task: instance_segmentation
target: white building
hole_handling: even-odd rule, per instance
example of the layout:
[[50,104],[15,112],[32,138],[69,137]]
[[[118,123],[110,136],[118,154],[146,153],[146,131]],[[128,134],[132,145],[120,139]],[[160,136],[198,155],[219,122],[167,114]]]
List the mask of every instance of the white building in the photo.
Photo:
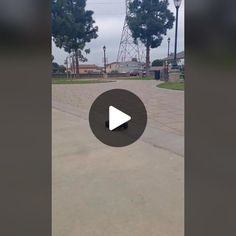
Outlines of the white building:
[[139,62],[135,61],[128,61],[126,62],[114,62],[107,65],[107,72],[110,73],[114,72],[121,73],[131,73],[131,72],[139,70],[139,71],[143,69],[143,64]]

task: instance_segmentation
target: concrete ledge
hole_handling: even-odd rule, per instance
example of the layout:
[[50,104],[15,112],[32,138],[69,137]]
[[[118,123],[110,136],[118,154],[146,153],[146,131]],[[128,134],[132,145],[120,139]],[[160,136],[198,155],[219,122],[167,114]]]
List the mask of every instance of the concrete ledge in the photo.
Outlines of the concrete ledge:
[[169,73],[169,80],[167,81],[172,82],[179,82],[180,80],[180,73],[179,69],[171,69]]

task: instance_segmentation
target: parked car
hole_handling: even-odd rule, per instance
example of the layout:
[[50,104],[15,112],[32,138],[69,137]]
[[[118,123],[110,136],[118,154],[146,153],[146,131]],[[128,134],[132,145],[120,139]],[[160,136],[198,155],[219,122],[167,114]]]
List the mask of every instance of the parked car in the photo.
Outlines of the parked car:
[[130,72],[130,76],[139,76],[139,71],[138,70],[134,70]]
[[135,70],[129,73],[130,76],[142,76],[142,77],[146,76],[146,71],[144,70]]

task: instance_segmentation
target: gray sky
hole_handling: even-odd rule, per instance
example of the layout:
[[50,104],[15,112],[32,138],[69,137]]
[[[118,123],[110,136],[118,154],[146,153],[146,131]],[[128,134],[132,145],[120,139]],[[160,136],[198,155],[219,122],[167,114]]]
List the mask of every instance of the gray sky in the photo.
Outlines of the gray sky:
[[[86,47],[91,49],[91,53],[87,56],[88,60],[87,64],[93,64],[102,65],[103,50],[102,47],[106,44],[107,50],[108,63],[116,61],[120,39],[125,17],[125,0],[87,0],[87,9],[94,11],[94,18],[96,22],[95,25],[99,26],[98,37],[97,39],[93,39]],[[167,46],[168,48],[167,38],[170,37],[171,39],[170,48],[170,52],[174,52],[174,46],[175,24],[173,29],[169,30],[164,38],[161,46],[156,49],[152,49],[151,54],[151,61],[158,58],[163,58],[167,56]],[[178,52],[184,50],[184,0],[183,0],[179,12],[178,37]],[[55,57],[55,61],[60,64],[64,64],[65,59],[68,54],[63,51],[63,49],[56,48],[53,42],[52,44],[52,53]],[[175,15],[175,8],[173,2],[173,0],[169,0],[170,3],[169,8]]]

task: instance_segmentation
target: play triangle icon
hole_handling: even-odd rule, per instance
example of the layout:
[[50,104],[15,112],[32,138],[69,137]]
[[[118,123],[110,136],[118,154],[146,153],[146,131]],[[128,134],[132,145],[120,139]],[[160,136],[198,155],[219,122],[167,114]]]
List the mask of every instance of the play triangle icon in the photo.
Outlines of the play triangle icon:
[[131,120],[131,116],[128,115],[116,108],[112,106],[109,106],[109,130],[112,131],[125,123]]

